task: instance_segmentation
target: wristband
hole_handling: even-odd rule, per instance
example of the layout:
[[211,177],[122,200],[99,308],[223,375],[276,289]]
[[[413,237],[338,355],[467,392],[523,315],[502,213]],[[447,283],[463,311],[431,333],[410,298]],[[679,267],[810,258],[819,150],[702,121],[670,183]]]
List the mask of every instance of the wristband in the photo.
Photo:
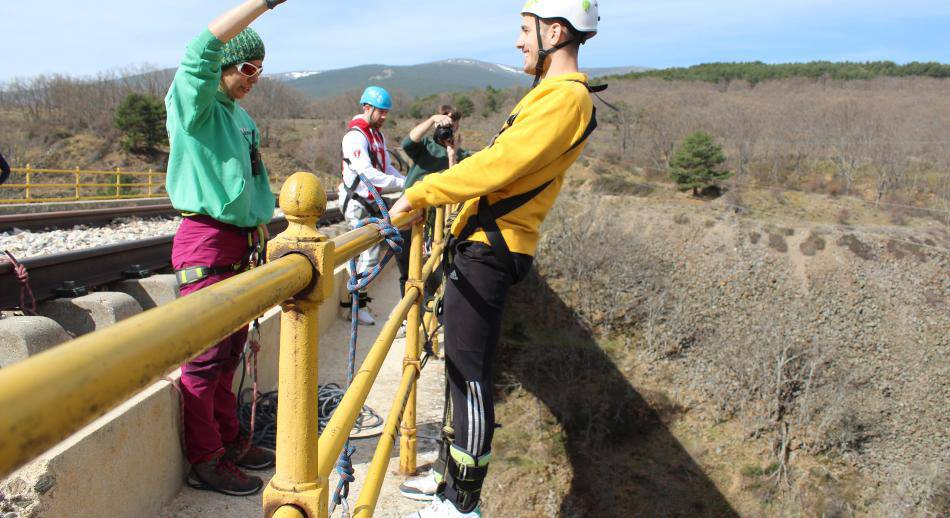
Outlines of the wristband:
[[265,0],[265,4],[268,9],[273,9],[278,5],[282,3],[287,0]]

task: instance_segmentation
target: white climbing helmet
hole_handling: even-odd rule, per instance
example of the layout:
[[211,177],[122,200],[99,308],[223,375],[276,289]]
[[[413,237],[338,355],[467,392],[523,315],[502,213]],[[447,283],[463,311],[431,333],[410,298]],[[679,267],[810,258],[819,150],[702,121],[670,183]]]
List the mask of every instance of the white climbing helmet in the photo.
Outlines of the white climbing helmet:
[[596,33],[599,19],[598,0],[527,0],[522,9],[521,14],[530,14],[542,19],[560,18],[566,20],[578,33],[587,33],[583,39],[587,39]]

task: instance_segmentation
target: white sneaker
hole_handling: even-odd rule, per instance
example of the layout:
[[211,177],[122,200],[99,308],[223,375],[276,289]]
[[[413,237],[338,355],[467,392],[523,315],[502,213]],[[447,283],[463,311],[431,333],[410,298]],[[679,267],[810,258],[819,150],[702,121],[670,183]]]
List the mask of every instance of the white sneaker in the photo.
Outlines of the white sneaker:
[[399,486],[399,491],[404,497],[415,500],[424,501],[432,501],[438,488],[438,483],[432,470],[429,470],[425,475],[409,479]]
[[359,325],[364,325],[368,326],[375,325],[376,321],[370,313],[368,309],[364,307],[358,310],[357,319]]
[[449,501],[437,498],[427,507],[406,516],[403,518],[481,518],[482,516],[480,505],[472,511],[468,513],[462,513]]
[[396,338],[401,338],[405,337],[406,333],[406,322],[403,322],[401,326],[397,331]]

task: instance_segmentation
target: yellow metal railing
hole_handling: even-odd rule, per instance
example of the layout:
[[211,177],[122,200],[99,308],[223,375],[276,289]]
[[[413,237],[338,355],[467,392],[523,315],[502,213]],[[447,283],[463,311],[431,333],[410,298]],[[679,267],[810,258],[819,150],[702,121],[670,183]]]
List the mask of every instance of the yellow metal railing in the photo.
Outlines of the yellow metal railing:
[[[282,308],[279,361],[276,472],[263,493],[264,516],[317,518],[328,516],[328,478],[387,355],[402,320],[408,324],[401,382],[354,510],[354,516],[372,517],[399,426],[401,431],[400,470],[409,474],[416,470],[416,381],[420,373],[422,296],[425,279],[438,267],[443,246],[444,210],[437,210],[435,237],[429,260],[423,265],[422,222],[413,224],[410,248],[410,269],[405,294],[385,323],[334,414],[317,442],[318,307],[332,297],[334,269],[383,239],[376,225],[368,225],[330,240],[314,227],[326,208],[326,194],[318,179],[309,173],[296,173],[286,181],[279,197],[288,221],[288,228],[269,242],[266,264],[109,327],[0,370],[0,478],[188,360],[278,303]],[[416,211],[393,220],[393,225],[404,225],[420,216]]]
[[37,169],[28,165],[24,168],[11,168],[12,174],[7,183],[0,185],[0,204],[56,202],[119,199],[168,197],[164,189],[165,172],[145,171],[125,171],[117,168],[113,171],[69,169]]

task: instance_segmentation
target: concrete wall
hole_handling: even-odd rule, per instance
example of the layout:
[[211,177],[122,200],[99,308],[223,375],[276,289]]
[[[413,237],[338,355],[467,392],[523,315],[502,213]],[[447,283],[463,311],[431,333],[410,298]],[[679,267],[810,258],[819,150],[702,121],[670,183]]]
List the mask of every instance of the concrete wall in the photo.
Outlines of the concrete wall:
[[[179,373],[175,372],[165,381],[159,381],[70,437],[0,483],[0,517],[10,513],[19,517],[55,517],[154,516],[180,492],[188,467],[181,449],[180,398],[172,382],[177,382]],[[280,307],[274,307],[261,320],[261,352],[259,356],[259,387],[262,392],[276,390],[280,318]],[[320,329],[323,334],[339,317],[338,300],[330,300],[323,306],[320,316]],[[335,271],[335,287],[345,291],[345,267]],[[346,344],[328,344],[326,354],[340,354]],[[239,372],[235,377],[235,389],[240,380]]]

